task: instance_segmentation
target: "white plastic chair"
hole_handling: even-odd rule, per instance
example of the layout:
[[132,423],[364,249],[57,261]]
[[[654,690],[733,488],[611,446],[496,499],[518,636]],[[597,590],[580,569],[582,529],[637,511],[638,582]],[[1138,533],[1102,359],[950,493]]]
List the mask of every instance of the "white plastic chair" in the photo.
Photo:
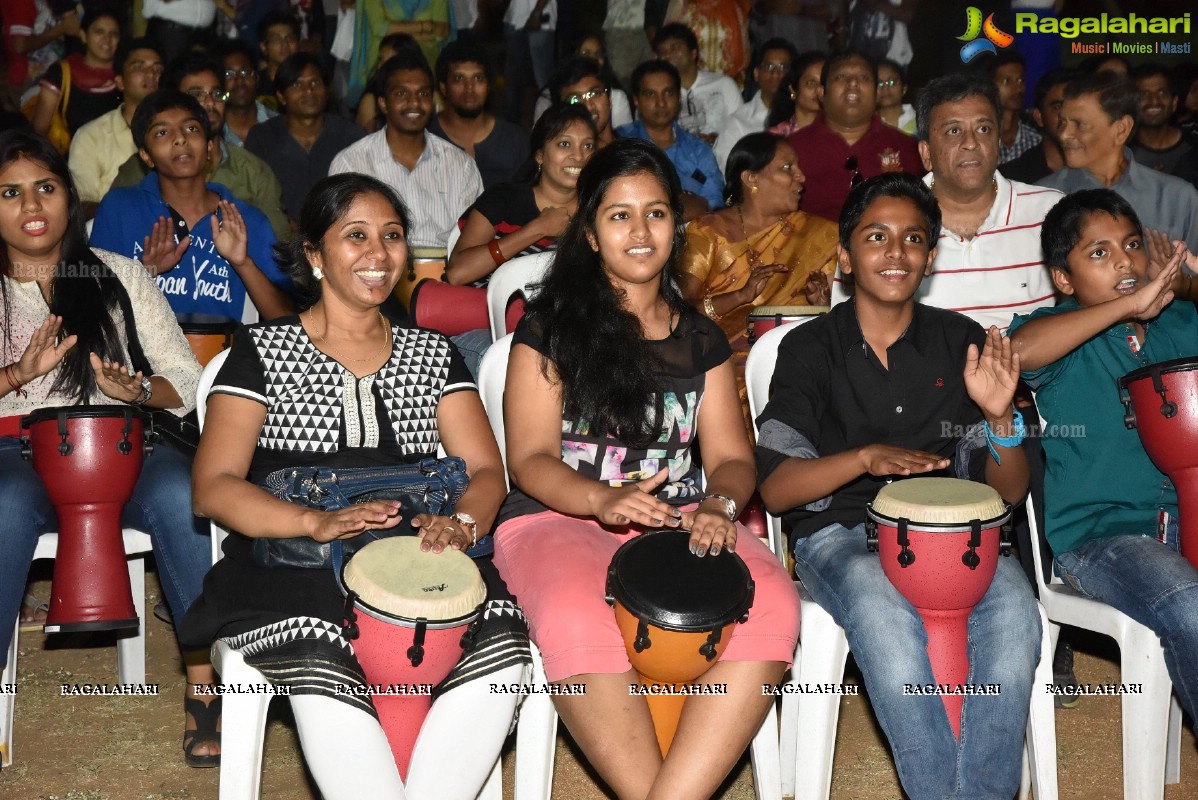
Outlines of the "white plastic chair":
[[1054,649],[1062,623],[1100,633],[1115,639],[1120,649],[1121,683],[1143,685],[1142,693],[1122,693],[1122,744],[1124,797],[1128,800],[1158,800],[1164,796],[1164,784],[1180,782],[1180,745],[1181,709],[1176,699],[1172,699],[1172,687],[1159,638],[1154,632],[1108,604],[1083,595],[1054,575],[1050,582],[1045,582],[1040,547],[1040,538],[1033,501],[1029,498],[1027,508],[1039,600],[1048,615],[1051,640]]
[[530,297],[532,292],[531,285],[540,281],[544,276],[555,255],[554,250],[514,258],[498,267],[492,274],[487,286],[487,304],[492,336],[492,340],[496,342],[508,333],[506,329],[506,312],[509,301],[516,292],[523,292],[526,298]]
[[[558,717],[548,694],[533,693],[523,699],[517,728],[515,792],[517,800],[547,800],[551,797]],[[505,478],[507,461],[503,415],[503,393],[513,336],[506,333],[485,354],[480,367],[478,384],[486,412],[505,464]],[[778,756],[776,714],[772,705],[750,746],[755,792],[758,800],[781,800],[781,768]],[[538,686],[547,682],[541,655],[534,642],[532,646],[533,663],[532,686]]]
[[[798,693],[795,683],[807,686],[841,683],[849,648],[844,632],[827,611],[812,599],[799,580],[795,582],[801,598],[801,626],[790,690],[783,695],[779,744],[781,762],[786,765],[782,775],[782,794],[802,800],[825,800],[829,797],[840,699],[836,694]],[[1056,744],[1054,706],[1051,696],[1034,689],[1052,683],[1051,663],[1053,651],[1049,635],[1050,625],[1042,605],[1039,609],[1042,624],[1041,655],[1034,680],[1026,738],[1024,773],[1021,780],[1020,798],[1026,798],[1031,787],[1037,800],[1050,800],[1057,796]],[[768,401],[780,343],[793,327],[815,318],[809,317],[769,330],[754,343],[746,362],[746,384],[751,416],[755,420]],[[787,559],[780,518],[767,513],[771,543],[785,566]],[[801,723],[804,736],[798,736]]]
[[[266,720],[272,695],[259,690],[246,693],[230,693],[223,695],[221,757],[219,792],[220,800],[258,800],[261,794],[261,780]],[[222,683],[227,686],[264,686],[269,682],[260,671],[246,663],[240,653],[218,639],[211,648],[211,661]],[[197,390],[197,418],[202,431],[205,422],[207,397],[216,376],[228,355],[227,349],[216,355],[202,371]],[[502,762],[498,758],[477,800],[502,800]],[[211,525],[213,564],[222,557],[221,544],[229,532],[213,521]]]
[[[116,645],[119,682],[123,684],[145,684],[145,557],[153,550],[149,534],[133,528],[124,528],[122,534],[132,595],[139,623],[135,634],[119,633]],[[10,766],[13,762],[15,703],[15,695],[0,693],[0,766]],[[15,624],[7,655],[7,662],[0,676],[0,685],[16,684],[19,623]],[[57,553],[58,532],[48,532],[39,536],[32,560],[54,559]]]

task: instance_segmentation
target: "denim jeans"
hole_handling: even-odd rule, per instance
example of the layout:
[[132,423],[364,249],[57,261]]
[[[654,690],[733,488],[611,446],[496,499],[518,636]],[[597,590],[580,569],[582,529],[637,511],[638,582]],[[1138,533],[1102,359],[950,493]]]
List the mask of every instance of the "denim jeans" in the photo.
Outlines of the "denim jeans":
[[878,555],[867,551],[864,524],[850,529],[834,524],[795,544],[795,570],[812,596],[844,628],[851,651],[862,672],[873,710],[890,744],[904,791],[913,800],[953,798],[1012,798],[1019,788],[1022,750],[1035,669],[1039,656],[1041,636],[1036,600],[1017,561],[1001,557],[991,587],[969,617],[969,667],[968,685],[999,684],[998,695],[966,695],[964,700],[959,741],[955,739],[941,698],[936,695],[906,695],[904,685],[936,683],[926,651],[927,633],[918,611],[895,589],[883,571]]
[[1094,540],[1056,557],[1056,564],[1063,579],[1080,592],[1111,605],[1160,635],[1168,671],[1181,705],[1193,718],[1198,710],[1198,571],[1180,554],[1154,537],[1128,535]]
[[[145,460],[130,501],[125,508],[121,524],[148,532],[151,537],[164,595],[175,618],[179,620],[201,591],[203,578],[211,564],[208,524],[192,515],[190,486],[191,462],[184,454],[160,442]],[[44,487],[29,461],[21,459],[19,439],[0,436],[0,665],[4,661],[16,617],[19,612],[29,567],[39,534],[57,528],[57,519]]]

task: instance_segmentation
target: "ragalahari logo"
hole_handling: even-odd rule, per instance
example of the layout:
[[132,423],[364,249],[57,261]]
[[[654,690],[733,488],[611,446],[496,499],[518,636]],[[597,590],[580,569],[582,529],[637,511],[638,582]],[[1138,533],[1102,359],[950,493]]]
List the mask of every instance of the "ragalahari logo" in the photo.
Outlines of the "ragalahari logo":
[[[963,35],[959,36],[958,40],[967,42],[959,52],[963,63],[968,63],[983,53],[997,54],[997,48],[1006,48],[1014,41],[1014,37],[998,28],[993,21],[993,14],[986,16],[984,22],[982,11],[976,7],[967,8],[966,29]],[[977,38],[982,34],[985,38]]]

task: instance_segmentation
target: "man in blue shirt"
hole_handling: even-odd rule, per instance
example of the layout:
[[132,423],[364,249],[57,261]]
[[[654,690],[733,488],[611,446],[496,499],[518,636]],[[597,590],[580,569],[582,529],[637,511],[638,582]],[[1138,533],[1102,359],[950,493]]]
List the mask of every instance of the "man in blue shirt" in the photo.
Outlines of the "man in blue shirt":
[[638,138],[651,141],[662,149],[677,170],[684,193],[684,221],[689,221],[707,212],[724,206],[723,194],[724,182],[711,147],[701,140],[683,130],[677,123],[680,111],[681,81],[677,68],[661,59],[640,64],[632,75],[633,101],[639,120],[616,129],[619,136]]
[[291,284],[273,260],[274,234],[264,213],[234,197],[223,185],[206,182],[206,170],[213,141],[207,115],[197,100],[179,91],[163,90],[148,96],[137,109],[130,127],[141,158],[153,171],[137,186],[109,191],[97,210],[90,245],[140,260],[153,275],[176,314],[202,314],[240,321],[247,294],[264,320],[292,313]]

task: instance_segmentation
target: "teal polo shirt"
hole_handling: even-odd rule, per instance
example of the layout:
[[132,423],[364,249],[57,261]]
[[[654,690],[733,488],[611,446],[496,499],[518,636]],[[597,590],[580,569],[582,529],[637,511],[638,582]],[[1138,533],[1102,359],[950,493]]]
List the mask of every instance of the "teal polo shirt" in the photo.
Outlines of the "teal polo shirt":
[[[1148,364],[1198,355],[1198,313],[1191,302],[1175,301],[1146,326],[1145,340],[1137,355],[1128,340],[1135,332],[1130,324],[1122,323],[1112,326],[1054,363],[1037,370],[1022,372],[1023,379],[1036,391],[1036,402],[1046,425],[1042,444],[1048,461],[1045,485],[1046,536],[1055,554],[1064,553],[1092,540],[1124,535],[1156,535],[1158,511],[1162,509],[1177,517],[1177,493],[1172,483],[1149,459],[1135,430],[1126,428],[1117,382],[1121,376]],[[1009,329],[1012,333],[1029,320],[1078,310],[1077,300],[1070,299],[1058,306],[1039,309],[1029,315],[1016,315]]]

